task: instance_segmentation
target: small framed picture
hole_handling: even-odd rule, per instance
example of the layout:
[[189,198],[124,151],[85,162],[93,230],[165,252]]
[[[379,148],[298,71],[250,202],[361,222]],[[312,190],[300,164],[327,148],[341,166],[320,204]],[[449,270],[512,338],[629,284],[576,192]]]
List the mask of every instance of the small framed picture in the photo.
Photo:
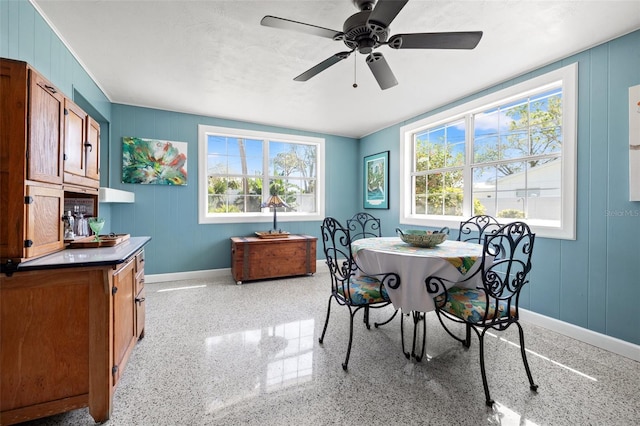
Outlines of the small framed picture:
[[388,192],[389,182],[389,151],[385,151],[380,153],[364,157],[364,209],[389,209],[389,196]]

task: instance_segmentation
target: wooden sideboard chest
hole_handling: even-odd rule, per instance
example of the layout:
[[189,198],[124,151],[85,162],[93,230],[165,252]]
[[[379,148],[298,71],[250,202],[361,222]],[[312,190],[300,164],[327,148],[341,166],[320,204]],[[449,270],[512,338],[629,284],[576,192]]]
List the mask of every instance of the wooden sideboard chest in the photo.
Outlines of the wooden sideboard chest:
[[247,281],[290,276],[314,274],[316,270],[316,237],[304,235],[290,235],[285,238],[231,237],[231,269],[233,277],[238,284]]

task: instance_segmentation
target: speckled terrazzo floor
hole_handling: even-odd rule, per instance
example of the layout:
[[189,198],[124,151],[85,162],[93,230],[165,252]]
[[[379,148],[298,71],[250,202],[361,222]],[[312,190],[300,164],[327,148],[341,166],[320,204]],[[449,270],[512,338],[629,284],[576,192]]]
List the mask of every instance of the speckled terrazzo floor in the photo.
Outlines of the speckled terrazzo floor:
[[[329,275],[322,271],[314,276],[235,285],[231,277],[146,285],[147,300],[146,335],[134,351],[114,397],[114,409],[108,425],[272,425],[379,424],[428,425],[635,425],[640,421],[640,363],[523,322],[531,369],[539,390],[537,394],[530,391],[519,353],[516,328],[486,340],[486,355],[489,386],[496,403],[492,409],[485,406],[475,337],[468,351],[444,333],[433,312],[427,316],[427,351],[429,359],[419,363],[405,358],[401,352],[399,316],[383,328],[367,330],[362,323],[362,312],[358,313],[348,373],[342,370],[348,335],[348,310],[334,304],[324,346],[318,343],[327,310]],[[86,409],[25,423],[31,425],[94,425]],[[393,309],[389,307],[372,312],[372,321],[387,319]]]

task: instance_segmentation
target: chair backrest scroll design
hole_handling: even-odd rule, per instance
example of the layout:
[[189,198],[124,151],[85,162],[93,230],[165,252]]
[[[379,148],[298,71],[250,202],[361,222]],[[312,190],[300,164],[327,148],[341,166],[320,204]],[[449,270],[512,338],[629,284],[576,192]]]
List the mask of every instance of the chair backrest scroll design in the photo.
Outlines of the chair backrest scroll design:
[[347,227],[350,232],[352,240],[355,240],[363,238],[376,237],[381,237],[381,226],[380,219],[366,212],[357,212],[352,218],[347,220]]
[[486,235],[496,233],[502,226],[494,217],[487,215],[476,215],[460,223],[458,241],[475,242],[482,244]]
[[532,267],[531,260],[535,237],[527,224],[523,222],[513,222],[503,226],[496,233],[486,234],[483,248],[482,273],[482,286],[488,297],[485,315],[489,314],[490,308],[494,308],[496,312],[508,309],[507,314],[502,317],[484,318],[488,321],[508,323],[518,319],[518,306],[520,291],[524,285],[529,282],[528,275]]

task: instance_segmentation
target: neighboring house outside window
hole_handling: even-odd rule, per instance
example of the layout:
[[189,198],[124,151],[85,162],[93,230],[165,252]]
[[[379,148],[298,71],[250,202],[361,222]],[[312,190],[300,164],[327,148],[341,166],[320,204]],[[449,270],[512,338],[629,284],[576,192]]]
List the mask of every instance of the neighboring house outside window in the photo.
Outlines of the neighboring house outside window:
[[469,102],[402,127],[401,132],[401,196],[400,223],[428,226],[448,226],[456,230],[460,221],[473,215],[486,214],[496,217],[501,223],[516,220],[523,220],[530,224],[538,235],[555,238],[575,239],[576,153],[577,63]]
[[278,217],[280,221],[297,221],[320,220],[324,215],[324,139],[320,138],[199,125],[199,223],[264,222],[272,220],[274,210],[260,207],[273,193],[279,195],[290,207],[278,207]]

